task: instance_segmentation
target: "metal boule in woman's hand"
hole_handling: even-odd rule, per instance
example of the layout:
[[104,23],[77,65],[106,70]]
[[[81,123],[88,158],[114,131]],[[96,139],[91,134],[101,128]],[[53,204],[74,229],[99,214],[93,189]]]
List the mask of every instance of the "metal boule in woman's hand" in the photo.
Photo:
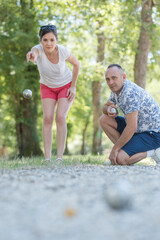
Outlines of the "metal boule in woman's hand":
[[23,92],[23,97],[27,99],[30,99],[32,96],[32,91],[29,89],[25,89]]

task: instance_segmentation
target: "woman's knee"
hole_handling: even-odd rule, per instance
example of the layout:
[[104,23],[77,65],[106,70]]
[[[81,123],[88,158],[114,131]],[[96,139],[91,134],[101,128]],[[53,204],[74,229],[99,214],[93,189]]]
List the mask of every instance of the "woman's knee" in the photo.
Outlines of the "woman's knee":
[[65,116],[62,114],[57,114],[56,117],[56,124],[61,124],[62,125],[66,123],[66,116]]
[[47,115],[46,114],[43,118],[44,125],[45,124],[52,125],[53,123],[53,116]]

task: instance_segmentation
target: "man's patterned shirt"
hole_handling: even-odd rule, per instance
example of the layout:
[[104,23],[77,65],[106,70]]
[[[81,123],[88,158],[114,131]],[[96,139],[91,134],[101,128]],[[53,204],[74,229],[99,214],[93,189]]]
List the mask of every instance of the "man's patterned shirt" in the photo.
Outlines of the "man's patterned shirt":
[[122,90],[118,96],[116,93],[111,92],[111,94],[109,98],[109,101],[113,102],[115,104],[120,108],[124,115],[137,111],[138,111],[138,124],[136,132],[139,133],[137,132],[151,131],[160,132],[160,108],[159,106],[150,94],[140,87],[134,83],[126,79],[123,86]]

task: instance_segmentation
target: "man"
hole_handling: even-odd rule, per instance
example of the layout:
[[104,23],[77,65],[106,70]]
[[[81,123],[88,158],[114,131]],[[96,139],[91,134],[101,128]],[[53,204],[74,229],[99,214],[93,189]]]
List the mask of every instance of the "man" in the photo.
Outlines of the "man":
[[[153,98],[143,89],[134,83],[126,79],[126,75],[120,65],[116,64],[111,64],[107,69],[105,75],[106,81],[111,91],[109,99],[103,108],[103,114],[100,119],[100,124],[105,133],[114,144],[109,157],[110,160],[113,165],[119,164],[122,165],[127,165],[135,163],[147,157],[154,157],[155,161],[160,163],[160,108]],[[125,117],[118,116],[118,113],[112,112],[118,107],[123,113]]]

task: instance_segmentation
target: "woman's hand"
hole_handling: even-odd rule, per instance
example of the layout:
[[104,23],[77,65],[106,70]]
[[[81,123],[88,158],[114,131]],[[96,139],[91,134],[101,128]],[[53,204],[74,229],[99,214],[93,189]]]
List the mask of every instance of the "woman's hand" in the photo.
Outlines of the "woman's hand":
[[76,87],[72,87],[72,86],[68,89],[67,93],[68,99],[69,101],[73,101],[75,97],[76,89]]
[[38,55],[38,51],[36,50],[32,50],[34,51],[29,51],[26,55],[27,62],[32,61],[30,62],[35,63],[37,60]]

